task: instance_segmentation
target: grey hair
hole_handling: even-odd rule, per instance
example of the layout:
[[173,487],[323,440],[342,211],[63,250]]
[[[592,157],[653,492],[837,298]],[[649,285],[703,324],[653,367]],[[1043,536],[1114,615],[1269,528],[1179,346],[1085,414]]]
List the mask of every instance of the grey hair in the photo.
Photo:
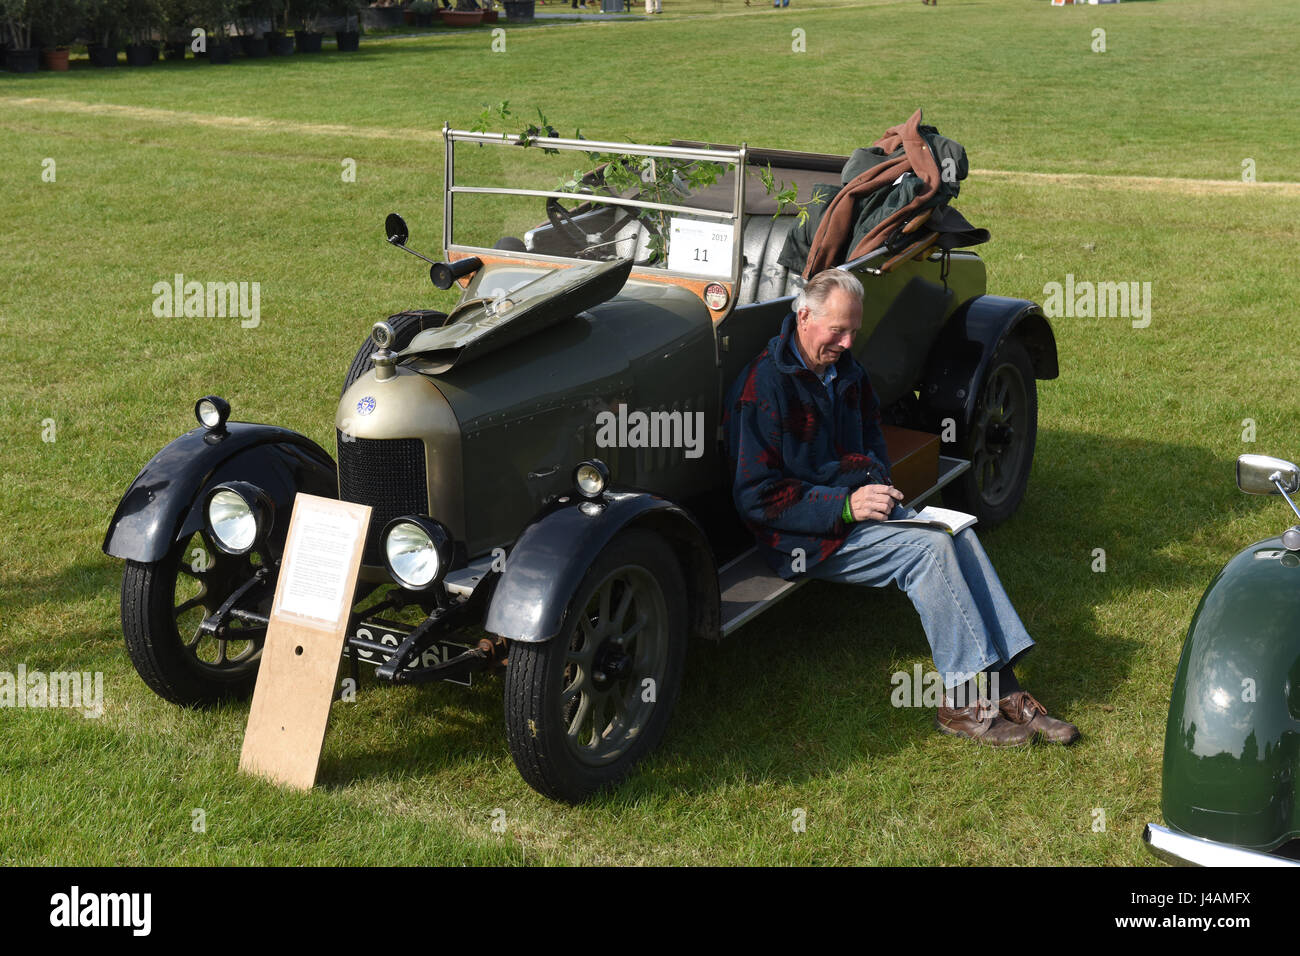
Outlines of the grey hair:
[[820,314],[821,309],[832,290],[838,289],[861,300],[864,295],[864,289],[861,283],[852,273],[839,269],[832,268],[821,272],[808,281],[795,298],[792,308],[795,313],[806,307],[814,314]]

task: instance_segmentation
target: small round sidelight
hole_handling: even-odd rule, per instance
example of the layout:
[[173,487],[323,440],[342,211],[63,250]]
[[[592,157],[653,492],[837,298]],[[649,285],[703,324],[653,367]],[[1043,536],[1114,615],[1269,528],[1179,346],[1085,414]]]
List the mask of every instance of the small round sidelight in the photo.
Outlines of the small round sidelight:
[[453,548],[451,535],[443,525],[434,519],[422,516],[406,516],[393,519],[385,529],[382,540],[386,565],[394,580],[407,590],[422,590],[440,581],[448,569],[451,561]]
[[580,462],[576,467],[573,473],[573,482],[579,494],[587,498],[597,498],[604,492],[609,482],[610,476],[609,468],[603,461],[594,458]]
[[212,431],[223,431],[231,410],[228,402],[218,396],[210,395],[202,398],[195,404],[195,415],[200,425]]

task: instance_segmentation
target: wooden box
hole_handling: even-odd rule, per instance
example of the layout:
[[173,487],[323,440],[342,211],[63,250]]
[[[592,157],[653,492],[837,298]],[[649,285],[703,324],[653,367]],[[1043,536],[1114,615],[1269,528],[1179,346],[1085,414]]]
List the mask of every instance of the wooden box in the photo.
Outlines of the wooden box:
[[905,494],[905,504],[937,483],[940,446],[939,435],[887,425],[883,425],[882,429],[887,445],[893,483]]

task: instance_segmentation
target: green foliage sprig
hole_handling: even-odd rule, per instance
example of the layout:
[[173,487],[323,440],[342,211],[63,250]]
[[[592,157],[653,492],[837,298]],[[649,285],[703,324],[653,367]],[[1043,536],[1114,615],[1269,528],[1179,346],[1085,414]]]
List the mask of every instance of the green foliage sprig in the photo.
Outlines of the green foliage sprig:
[[[557,185],[556,190],[594,196],[597,185],[602,185],[612,196],[635,192],[648,201],[667,205],[716,184],[726,172],[734,168],[734,163],[649,157],[633,154],[594,151],[585,151],[586,157],[601,174],[598,180],[593,178],[593,171],[576,170]],[[758,172],[765,191],[778,203],[774,219],[792,206],[795,210],[800,227],[808,221],[810,207],[824,202],[820,195],[800,202],[797,184],[778,183],[769,164]],[[648,242],[651,263],[666,259],[669,228],[664,210],[639,210],[639,216],[650,234]],[[537,107],[538,122],[528,124],[517,136],[515,142],[522,147],[539,146],[544,153],[554,155],[560,151],[543,145],[545,138],[560,135],[541,110]],[[495,121],[508,122],[512,114],[507,100],[493,106],[486,103],[471,131],[486,132]],[[585,139],[579,128],[574,139]]]

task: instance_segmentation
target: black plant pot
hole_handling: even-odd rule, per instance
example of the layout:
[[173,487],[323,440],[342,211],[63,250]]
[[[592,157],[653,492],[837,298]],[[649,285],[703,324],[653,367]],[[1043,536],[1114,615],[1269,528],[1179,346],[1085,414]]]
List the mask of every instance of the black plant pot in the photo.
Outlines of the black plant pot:
[[149,44],[127,44],[126,49],[127,65],[135,67],[149,66],[156,61],[158,53],[157,47]]
[[359,31],[340,31],[336,35],[339,52],[356,52],[359,48]]
[[182,41],[166,43],[164,49],[164,58],[169,61],[178,60],[185,60],[188,47],[188,43]]
[[93,67],[111,67],[118,65],[118,48],[114,46],[107,46],[96,44],[89,44],[88,48],[89,60]]
[[276,32],[277,33],[270,33],[266,35],[269,51],[272,55],[279,56],[285,56],[294,54],[294,41],[292,36]]
[[242,51],[245,56],[251,58],[262,58],[268,56],[269,50],[269,45],[266,37],[243,36],[241,39]]
[[207,48],[207,59],[209,63],[214,65],[229,64],[232,60],[234,50],[231,44],[227,43],[213,44],[215,43],[208,43]]
[[323,33],[303,31],[295,31],[294,38],[298,53],[320,53],[322,48]]
[[509,21],[528,21],[535,19],[535,0],[503,0],[506,16]]
[[35,49],[14,50],[10,49],[5,52],[5,63],[7,71],[15,73],[32,73],[37,72],[39,64],[39,51]]

